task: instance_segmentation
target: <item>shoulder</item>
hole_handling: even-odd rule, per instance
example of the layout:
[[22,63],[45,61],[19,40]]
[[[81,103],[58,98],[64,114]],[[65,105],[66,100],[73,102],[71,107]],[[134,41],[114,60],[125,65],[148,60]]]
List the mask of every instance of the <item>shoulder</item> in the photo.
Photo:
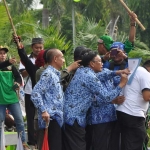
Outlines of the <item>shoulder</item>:
[[138,67],[136,71],[136,76],[140,79],[150,81],[150,74],[146,69],[142,67]]

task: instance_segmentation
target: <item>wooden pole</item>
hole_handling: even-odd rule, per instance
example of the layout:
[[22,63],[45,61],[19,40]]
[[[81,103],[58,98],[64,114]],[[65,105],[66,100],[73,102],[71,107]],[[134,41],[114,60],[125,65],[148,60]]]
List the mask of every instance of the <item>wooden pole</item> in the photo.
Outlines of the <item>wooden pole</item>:
[[[129,8],[124,2],[123,0],[120,0],[121,4],[122,4],[129,14],[131,14],[131,10]],[[135,18],[135,20],[139,26],[140,26],[142,30],[145,30],[145,28],[142,24],[138,19],[139,18]]]
[[[13,31],[15,36],[17,37],[16,29],[15,28],[11,17],[10,13],[8,9],[8,7],[5,0],[3,0],[6,10],[7,14],[11,24]],[[19,47],[20,46],[19,39],[17,42],[17,46]]]

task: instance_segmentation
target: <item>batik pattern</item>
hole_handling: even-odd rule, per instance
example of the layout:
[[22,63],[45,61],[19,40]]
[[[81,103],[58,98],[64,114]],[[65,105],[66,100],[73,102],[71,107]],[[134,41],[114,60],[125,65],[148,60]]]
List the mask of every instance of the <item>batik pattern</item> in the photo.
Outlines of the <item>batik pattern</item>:
[[60,84],[60,72],[51,66],[48,66],[47,68],[42,74],[40,79],[33,89],[31,96],[31,100],[32,100],[35,106],[38,110],[38,115],[39,127],[41,128],[45,128],[46,125],[41,116],[42,112],[47,111],[52,119],[56,119],[60,126],[62,126],[63,122],[63,93],[62,88]]
[[116,88],[109,91],[102,85],[100,81],[97,77],[93,70],[88,67],[80,67],[76,72],[72,80],[66,90],[65,94],[64,113],[64,119],[65,123],[70,124],[68,125],[73,125],[74,121],[77,120],[78,124],[83,127],[85,127],[86,123],[86,119],[87,113],[92,103],[92,101],[96,96],[96,100],[101,104],[107,104],[111,102],[115,97],[117,97],[121,90],[121,88],[120,87],[116,87]]

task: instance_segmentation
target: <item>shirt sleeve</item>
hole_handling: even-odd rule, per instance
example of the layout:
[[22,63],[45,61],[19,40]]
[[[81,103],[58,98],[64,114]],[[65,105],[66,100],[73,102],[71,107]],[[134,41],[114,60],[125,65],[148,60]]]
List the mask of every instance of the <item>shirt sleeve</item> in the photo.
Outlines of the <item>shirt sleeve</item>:
[[115,77],[116,76],[117,76],[115,71],[112,71],[108,69],[104,68],[102,72],[97,73],[97,76],[100,81],[103,81],[110,80],[110,79]]
[[[141,72],[140,77],[140,90],[143,91],[145,89],[150,89],[150,76],[148,72],[148,77],[146,74],[144,75],[143,76]],[[147,77],[146,78],[146,76],[147,76]]]
[[24,49],[25,48],[21,49],[18,49],[18,53],[22,62],[25,67],[26,70],[31,78],[32,84],[33,87],[36,83],[35,78],[35,74],[38,68],[37,66],[33,64],[29,57],[27,55]]
[[42,112],[46,111],[46,109],[44,105],[43,95],[44,95],[51,85],[51,80],[52,78],[50,73],[48,74],[49,73],[44,73],[42,74],[40,79],[34,87],[31,94],[31,99],[35,106],[37,108]]
[[0,69],[2,69],[11,65],[13,64],[9,63],[9,60],[7,60],[5,61],[0,63]]
[[124,43],[125,47],[125,51],[127,54],[134,48],[133,43],[132,43],[128,40],[127,39]]
[[16,67],[12,65],[12,71],[15,81],[16,82],[20,84],[21,86],[22,82],[22,79],[20,74],[16,68]]
[[100,81],[97,77],[90,76],[89,78],[88,76],[88,82],[86,82],[87,84],[87,86],[95,96],[99,102],[108,103],[110,102],[117,97],[120,93],[122,89],[123,88],[121,88],[118,86],[113,89],[110,91],[110,90],[108,91],[106,87],[105,89],[104,85],[103,87]]

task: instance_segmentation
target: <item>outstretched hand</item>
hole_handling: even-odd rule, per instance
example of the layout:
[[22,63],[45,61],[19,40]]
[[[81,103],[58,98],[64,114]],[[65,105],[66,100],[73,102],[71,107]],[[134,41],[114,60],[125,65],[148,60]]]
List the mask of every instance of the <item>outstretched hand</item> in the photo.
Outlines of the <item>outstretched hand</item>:
[[130,21],[131,23],[135,23],[136,20],[134,20],[138,17],[137,16],[133,11],[129,14],[130,18]]
[[14,43],[18,44],[16,43],[21,42],[21,38],[22,37],[13,35],[13,39]]
[[14,43],[16,43],[18,48],[21,49],[23,48],[23,45],[21,43],[21,37],[19,36],[13,35],[13,39]]
[[9,63],[14,64],[16,63],[16,59],[15,58],[11,58],[10,60],[9,58]]

